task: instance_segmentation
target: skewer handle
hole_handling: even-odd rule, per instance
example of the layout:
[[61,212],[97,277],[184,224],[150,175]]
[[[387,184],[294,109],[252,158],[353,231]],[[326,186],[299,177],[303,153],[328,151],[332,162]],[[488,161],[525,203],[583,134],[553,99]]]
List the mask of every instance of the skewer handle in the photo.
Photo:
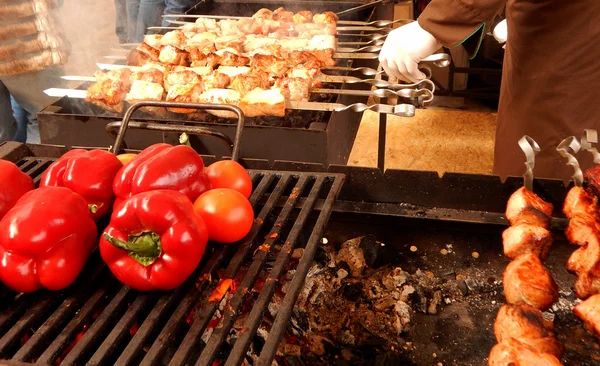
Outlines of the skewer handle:
[[526,165],[526,170],[523,176],[524,178],[524,185],[527,190],[533,191],[533,171],[535,164],[535,156],[540,152],[540,148],[536,141],[529,136],[525,135],[518,142],[521,149],[524,153],[526,158],[525,167]]
[[598,134],[596,130],[590,129],[585,129],[581,141],[581,148],[587,151],[593,155],[593,160],[595,164],[600,164],[600,154],[597,149],[592,146],[592,143],[598,143]]
[[574,173],[572,177],[573,182],[575,186],[582,186],[583,182],[583,174],[578,161],[573,155],[580,151],[581,146],[580,142],[573,136],[570,136],[563,140],[557,147],[557,151],[565,158],[567,158],[567,165],[573,166]]

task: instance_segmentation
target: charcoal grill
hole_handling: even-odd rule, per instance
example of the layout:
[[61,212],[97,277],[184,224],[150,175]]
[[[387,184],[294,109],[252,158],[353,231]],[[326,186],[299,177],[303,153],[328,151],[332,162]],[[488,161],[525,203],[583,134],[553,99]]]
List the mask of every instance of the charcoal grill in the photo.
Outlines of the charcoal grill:
[[[438,315],[415,314],[403,338],[410,347],[396,351],[397,358],[387,358],[387,363],[364,347],[354,351],[378,364],[432,365],[483,365],[494,342],[493,324],[497,310],[504,302],[500,278],[508,260],[502,256],[501,231],[508,225],[503,215],[507,199],[522,183],[522,178],[509,178],[503,183],[498,177],[451,173],[439,177],[435,172],[404,171],[331,165],[251,159],[239,159],[250,169],[255,188],[251,200],[259,217],[245,246],[210,247],[210,254],[189,281],[173,292],[142,294],[120,285],[112,278],[97,256],[93,257],[77,282],[67,290],[57,293],[40,292],[17,297],[5,289],[0,290],[0,359],[7,365],[54,364],[59,357],[63,364],[163,364],[168,365],[207,364],[218,358],[226,364],[240,364],[253,339],[277,282],[268,282],[254,302],[247,319],[248,335],[238,339],[225,360],[220,347],[243,305],[244,289],[250,288],[261,266],[269,266],[273,279],[281,275],[293,247],[306,245],[305,253],[296,270],[305,276],[322,235],[336,245],[353,237],[369,234],[386,244],[377,258],[378,265],[395,264],[412,273],[418,269],[432,272],[443,281],[457,281],[459,273],[464,283],[464,297],[442,304]],[[559,305],[552,310],[559,339],[565,346],[564,364],[588,366],[600,364],[599,344],[582,326],[569,309],[576,300],[571,290],[574,277],[566,272],[564,264],[572,249],[562,234],[566,221],[560,215],[553,219],[555,242],[547,264],[561,290]],[[0,157],[17,162],[23,171],[37,178],[51,161],[68,150],[61,146],[6,143],[0,146]],[[220,280],[240,274],[240,285],[222,319],[222,328],[217,327],[207,344],[200,338],[218,305],[206,301]],[[282,306],[262,348],[261,365],[269,364],[284,333],[294,300],[293,290]],[[534,180],[534,191],[559,208],[569,187],[557,180]],[[276,358],[280,363],[325,365],[333,362],[341,356],[334,349],[329,359]],[[72,341],[84,328],[88,329],[68,353]],[[292,194],[294,187],[306,187],[298,197]],[[281,235],[276,239],[261,239],[277,232]],[[271,243],[269,254],[259,245]],[[134,336],[130,334],[133,324],[139,327]],[[203,156],[208,165],[215,156]],[[190,326],[186,319],[195,308]],[[301,283],[305,277],[296,275],[295,280]]]
[[[363,114],[350,111],[338,112],[294,111],[284,118],[262,118],[248,119],[247,124],[246,137],[241,147],[246,157],[273,160],[305,161],[326,164],[332,163],[346,164]],[[112,141],[104,132],[104,128],[108,123],[117,121],[123,117],[107,113],[83,101],[64,97],[42,110],[38,116],[42,143],[70,146],[108,146]],[[188,14],[222,14],[236,16],[248,16],[263,7],[274,9],[282,5],[292,11],[308,9],[318,12],[329,10],[335,12],[354,7],[365,3],[365,1],[277,1],[263,0],[243,1],[217,0],[199,2]],[[140,149],[150,144],[162,141],[176,143],[177,136],[153,131],[143,131],[128,139],[127,143],[130,148]],[[344,15],[343,19],[352,20],[361,20],[390,19],[393,12],[390,4],[370,8]],[[226,153],[220,144],[211,139],[201,138],[193,138],[190,143],[200,153],[220,156]],[[346,105],[357,103],[367,103],[368,98],[364,96],[336,95],[313,95],[314,100],[340,103]],[[200,125],[210,125],[233,138],[235,127],[228,121],[207,116]],[[377,59],[340,62],[340,66],[365,67],[377,68],[378,63]],[[327,84],[326,88],[339,88],[361,90],[370,90],[369,84]],[[362,37],[339,37],[343,41],[362,41]],[[343,71],[339,74],[365,78],[362,74]],[[141,116],[135,119],[141,121],[150,121],[154,118]],[[175,120],[176,116],[169,118]]]

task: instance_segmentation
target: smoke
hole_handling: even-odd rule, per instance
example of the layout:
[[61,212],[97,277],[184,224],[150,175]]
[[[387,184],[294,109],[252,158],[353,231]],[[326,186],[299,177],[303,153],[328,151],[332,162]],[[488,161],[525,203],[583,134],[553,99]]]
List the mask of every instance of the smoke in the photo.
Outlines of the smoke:
[[113,1],[108,0],[100,1],[65,0],[63,5],[58,11],[58,15],[67,38],[71,46],[71,53],[68,63],[64,66],[66,74],[75,75],[92,75],[97,68],[95,62],[102,62],[102,56],[111,54],[110,48],[118,44],[118,39],[115,33],[115,24],[116,14]]

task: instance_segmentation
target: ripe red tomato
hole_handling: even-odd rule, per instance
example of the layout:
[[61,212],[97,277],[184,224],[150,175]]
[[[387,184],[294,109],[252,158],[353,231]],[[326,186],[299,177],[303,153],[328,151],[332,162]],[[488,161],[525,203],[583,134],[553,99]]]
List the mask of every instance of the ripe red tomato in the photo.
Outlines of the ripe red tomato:
[[194,202],[194,209],[203,219],[207,227],[210,240],[222,243],[233,243],[240,240],[246,236],[251,229],[254,218],[254,214],[252,206],[246,197],[240,193],[234,190],[226,188],[217,188],[204,193]]
[[237,191],[244,195],[247,199],[250,197],[252,190],[252,181],[246,169],[236,162],[229,160],[222,160],[224,161],[219,161],[212,164],[207,168],[205,170],[211,184],[212,188],[229,188]]

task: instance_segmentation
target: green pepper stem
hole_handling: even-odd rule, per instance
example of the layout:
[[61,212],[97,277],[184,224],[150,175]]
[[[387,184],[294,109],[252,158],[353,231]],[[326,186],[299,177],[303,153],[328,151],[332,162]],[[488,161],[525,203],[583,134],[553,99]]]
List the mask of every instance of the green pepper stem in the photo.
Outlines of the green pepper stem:
[[103,238],[114,246],[129,252],[129,256],[131,257],[143,266],[150,266],[162,253],[162,248],[159,235],[153,232],[145,232],[138,235],[129,235],[127,242],[104,233]]
[[191,148],[191,144],[189,140],[189,135],[185,132],[181,134],[179,138],[179,143],[183,145],[190,146]]
[[88,204],[88,208],[91,213],[94,214],[98,211],[98,206],[95,204]]

